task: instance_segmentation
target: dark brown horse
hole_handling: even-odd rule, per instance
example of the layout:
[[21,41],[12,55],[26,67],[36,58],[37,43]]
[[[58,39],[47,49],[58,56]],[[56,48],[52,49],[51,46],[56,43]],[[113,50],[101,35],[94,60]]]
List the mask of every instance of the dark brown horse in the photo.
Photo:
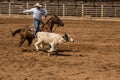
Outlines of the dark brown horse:
[[[19,43],[19,46],[23,46],[22,45],[26,39],[28,41],[28,45],[32,45],[31,44],[34,38],[34,34],[33,36],[34,32],[34,26],[25,26],[25,27],[18,29],[13,32],[11,30],[12,36],[15,36],[18,32],[20,35],[21,39]],[[54,24],[57,24],[58,28],[60,26],[64,26],[64,23],[63,22],[58,16],[54,15],[53,16],[49,18],[47,22],[44,24],[43,23],[40,29],[41,29],[40,32],[41,30],[47,32],[52,32],[52,30],[54,26]]]

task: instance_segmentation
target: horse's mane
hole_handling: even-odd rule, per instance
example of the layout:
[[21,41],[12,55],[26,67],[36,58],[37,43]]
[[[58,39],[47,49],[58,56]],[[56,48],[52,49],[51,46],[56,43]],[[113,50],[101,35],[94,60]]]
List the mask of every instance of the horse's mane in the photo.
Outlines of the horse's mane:
[[47,24],[49,24],[47,23],[55,17],[56,19],[57,17],[57,15],[52,15],[52,17],[50,17],[46,23]]
[[47,20],[46,24],[50,23],[48,22],[54,17],[51,17]]

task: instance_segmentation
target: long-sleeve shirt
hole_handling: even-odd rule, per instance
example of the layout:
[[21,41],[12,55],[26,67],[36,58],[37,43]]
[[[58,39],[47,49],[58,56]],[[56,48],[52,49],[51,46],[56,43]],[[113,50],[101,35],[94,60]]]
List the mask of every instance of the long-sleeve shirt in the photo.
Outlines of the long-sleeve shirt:
[[33,18],[36,19],[41,20],[42,13],[43,15],[44,13],[46,17],[48,14],[47,10],[43,8],[38,9],[36,8],[32,8],[29,10],[22,11],[24,12],[22,13],[31,12],[33,13]]

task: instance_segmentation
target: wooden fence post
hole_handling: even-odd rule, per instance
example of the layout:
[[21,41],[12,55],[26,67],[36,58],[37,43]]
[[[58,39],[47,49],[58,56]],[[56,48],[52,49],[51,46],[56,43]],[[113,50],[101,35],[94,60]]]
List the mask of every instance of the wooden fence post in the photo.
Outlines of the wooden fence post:
[[101,18],[105,17],[104,16],[104,7],[105,6],[101,5]]
[[115,17],[117,17],[117,10],[115,6]]
[[[26,3],[27,9],[28,10],[29,5],[30,4]],[[28,16],[28,11],[27,13],[27,18]]]
[[9,1],[9,13],[8,11],[10,17],[11,13],[11,3]]
[[2,11],[0,7],[0,16],[2,13]]
[[81,14],[82,12],[82,17],[84,17],[84,4],[82,4],[82,11]]
[[46,2],[44,5],[45,9],[47,8]]
[[65,4],[63,4],[63,18],[65,15]]

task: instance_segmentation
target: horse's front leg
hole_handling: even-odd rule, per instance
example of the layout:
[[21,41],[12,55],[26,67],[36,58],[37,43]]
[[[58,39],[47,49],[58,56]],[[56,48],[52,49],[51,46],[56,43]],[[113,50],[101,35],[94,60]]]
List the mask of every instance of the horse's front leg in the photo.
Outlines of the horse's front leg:
[[43,31],[44,29],[45,24],[42,24],[40,27],[40,31]]

